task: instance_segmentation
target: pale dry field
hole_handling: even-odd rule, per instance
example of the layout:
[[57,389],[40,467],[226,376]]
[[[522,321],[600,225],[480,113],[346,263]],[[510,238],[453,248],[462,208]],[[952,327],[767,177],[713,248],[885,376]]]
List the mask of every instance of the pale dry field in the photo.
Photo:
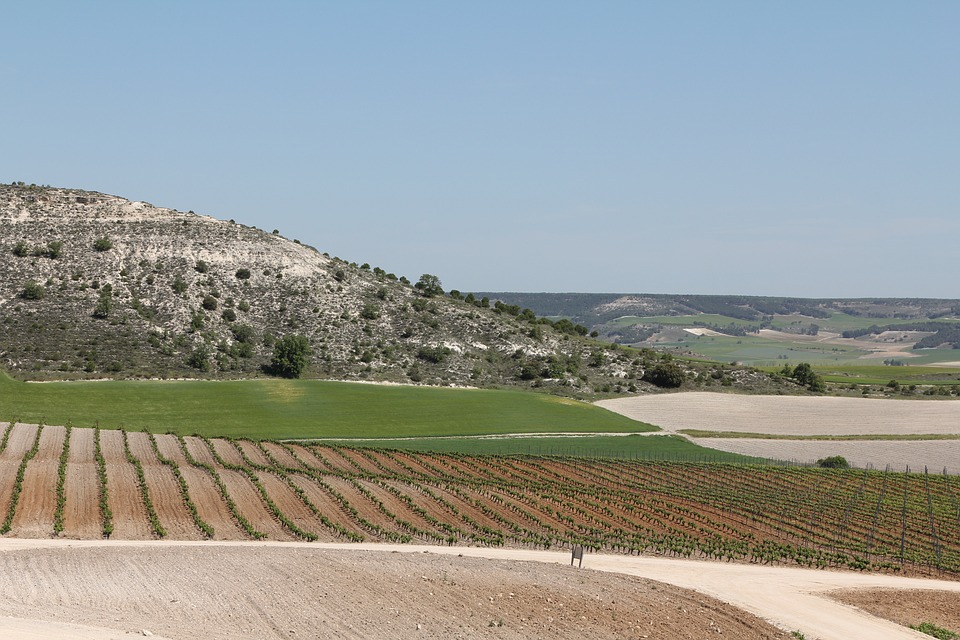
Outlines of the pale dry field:
[[901,471],[923,472],[926,465],[930,473],[942,473],[945,468],[948,474],[960,474],[960,440],[920,441],[828,441],[806,440],[779,440],[744,438],[690,438],[698,445],[723,451],[763,458],[811,464],[822,458],[837,455],[842,456],[854,467],[882,470]]
[[700,392],[688,392],[602,400],[596,404],[634,419],[650,423],[670,432],[685,429],[759,433],[779,435],[825,435],[960,434],[960,400],[915,400],[851,398],[823,396],[761,396]]
[[[653,424],[671,433],[686,429],[779,435],[815,436],[820,435],[879,435],[960,434],[960,401],[873,399],[801,396],[753,396],[719,393],[691,392],[602,400],[598,405],[636,420]],[[842,455],[854,466],[903,471],[908,465],[912,471],[923,471],[925,466],[932,472],[960,474],[960,440],[901,441],[879,440],[842,441],[822,440],[782,440],[739,438],[691,438],[700,446],[757,457],[809,463],[828,456]]]
[[[789,639],[793,630],[821,640],[869,639],[906,640],[925,636],[865,612],[875,589],[898,594],[876,614],[914,624],[930,616],[927,600],[952,609],[960,604],[960,582],[875,574],[647,557],[587,554],[583,570],[569,567],[569,553],[482,547],[429,547],[406,545],[219,542],[147,542],[27,540],[0,538],[0,638],[18,640],[55,637],[64,640],[117,640],[147,635],[168,639],[301,638],[416,638],[427,640],[470,638],[524,640],[649,638],[687,640],[722,637],[744,640]],[[835,594],[862,607],[858,608],[831,599]]]
[[[738,608],[699,593],[635,575],[627,576],[570,567],[565,553],[532,552],[533,558],[499,549],[415,548],[366,546],[366,550],[293,543],[124,543],[96,541],[71,546],[67,541],[23,541],[4,539],[0,545],[0,637],[6,639],[117,640],[150,634],[159,638],[221,640],[279,638],[294,640],[312,638],[449,640],[454,638],[541,639],[673,638],[691,640],[713,636],[758,640],[786,640],[789,634]],[[491,557],[470,557],[474,551]]]

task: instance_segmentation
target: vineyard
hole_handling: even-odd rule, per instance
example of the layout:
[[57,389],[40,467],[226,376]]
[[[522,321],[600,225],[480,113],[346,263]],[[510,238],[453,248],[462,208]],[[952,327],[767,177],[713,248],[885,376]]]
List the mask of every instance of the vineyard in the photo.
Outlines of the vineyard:
[[720,560],[960,576],[960,477],[935,474],[725,464],[576,459],[541,456],[481,456],[346,448],[277,442],[22,424],[3,425],[0,446],[0,532],[10,536],[70,538],[369,541],[562,548],[575,544],[612,553],[651,554]]

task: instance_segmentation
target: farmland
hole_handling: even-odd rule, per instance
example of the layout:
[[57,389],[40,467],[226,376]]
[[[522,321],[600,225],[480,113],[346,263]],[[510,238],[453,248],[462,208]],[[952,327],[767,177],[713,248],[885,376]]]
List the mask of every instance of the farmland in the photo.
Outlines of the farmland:
[[542,456],[489,457],[346,448],[275,442],[16,424],[4,426],[0,447],[0,508],[6,507],[3,531],[13,536],[117,539],[375,541],[555,548],[578,544],[608,552],[917,573],[960,574],[960,479],[950,476],[744,465],[568,459]]
[[862,467],[922,470],[926,468],[960,474],[960,401],[938,400],[825,397],[753,396],[713,393],[686,393],[605,400],[598,404],[631,417],[649,421],[661,426],[665,431],[686,436],[699,445],[760,458],[774,458],[809,464],[820,458],[841,454],[853,465]]
[[555,396],[506,390],[444,388],[363,384],[309,380],[55,382],[39,384],[17,382],[0,372],[0,416],[31,422],[124,428],[160,432],[258,438],[387,437],[442,436],[539,432],[629,432],[656,431],[656,427],[637,422],[589,404]]

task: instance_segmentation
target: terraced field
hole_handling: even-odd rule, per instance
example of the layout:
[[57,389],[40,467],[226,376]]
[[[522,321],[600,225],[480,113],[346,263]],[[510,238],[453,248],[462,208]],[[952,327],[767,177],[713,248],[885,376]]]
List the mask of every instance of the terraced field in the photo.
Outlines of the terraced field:
[[900,572],[960,575],[960,479],[954,476],[720,464],[569,459],[529,456],[491,457],[344,448],[287,443],[0,423],[0,509],[6,507],[3,533],[19,537],[226,540],[384,541],[567,549],[572,544],[614,552]]

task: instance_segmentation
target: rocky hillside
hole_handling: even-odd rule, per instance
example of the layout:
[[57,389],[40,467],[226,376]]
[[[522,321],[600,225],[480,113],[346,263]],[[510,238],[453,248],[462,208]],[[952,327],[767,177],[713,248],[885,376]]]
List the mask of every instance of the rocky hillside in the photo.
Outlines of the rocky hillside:
[[[416,285],[381,268],[351,264],[276,234],[239,224],[88,191],[17,184],[0,186],[0,363],[15,376],[28,379],[122,377],[232,377],[260,375],[270,361],[275,341],[286,335],[305,335],[313,351],[305,375],[329,378],[485,386],[493,385],[556,386],[573,393],[624,392],[654,388],[641,379],[658,358],[598,343],[582,336],[584,329],[567,323],[556,326],[515,308],[490,308],[484,300]],[[749,372],[740,372],[734,382],[752,385]]]

